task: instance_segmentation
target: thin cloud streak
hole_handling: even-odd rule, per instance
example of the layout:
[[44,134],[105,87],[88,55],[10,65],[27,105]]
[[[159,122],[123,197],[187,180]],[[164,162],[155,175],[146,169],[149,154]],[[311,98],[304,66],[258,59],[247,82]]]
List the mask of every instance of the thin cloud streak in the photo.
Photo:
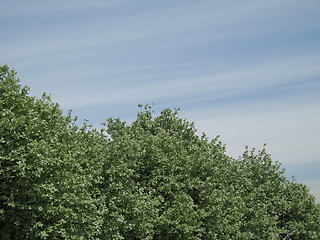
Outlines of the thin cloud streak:
[[[144,79],[140,84],[131,85],[121,88],[116,82],[112,85],[109,81],[102,82],[98,85],[90,86],[95,82],[87,82],[86,87],[73,91],[73,94],[65,94],[65,91],[71,91],[71,89],[67,89],[62,92],[63,96],[68,97],[59,99],[64,105],[71,108],[82,106],[91,106],[97,104],[113,104],[117,102],[121,103],[133,101],[138,102],[149,102],[156,98],[160,100],[173,97],[176,99],[188,99],[188,96],[200,95],[206,92],[211,92],[217,98],[231,98],[237,95],[283,85],[292,86],[304,79],[306,80],[320,75],[320,69],[316,63],[319,62],[317,56],[313,57],[307,57],[274,62],[261,66],[252,66],[252,68],[236,70],[205,76],[199,76],[191,78],[186,77],[179,79],[165,79],[162,81],[154,82],[148,79]],[[315,81],[313,84],[318,87],[319,82]],[[75,75],[75,80],[79,77]]]
[[[151,38],[156,41],[158,37],[197,31],[200,29],[205,29],[205,39],[214,45],[233,38],[245,40],[249,37],[262,35],[266,36],[293,32],[295,35],[301,33],[298,27],[292,30],[285,21],[280,22],[270,28],[263,28],[259,27],[259,21],[255,24],[252,19],[255,12],[259,13],[259,19],[270,18],[268,8],[271,10],[280,7],[288,7],[284,4],[279,4],[275,2],[271,4],[265,4],[248,2],[244,4],[216,6],[212,4],[207,8],[202,8],[196,7],[200,4],[190,4],[184,7],[179,4],[170,8],[159,8],[162,10],[144,11],[140,14],[126,16],[118,9],[121,18],[117,17],[110,22],[110,19],[101,17],[89,19],[88,22],[74,22],[67,19],[67,23],[62,28],[58,28],[53,24],[51,29],[46,30],[44,25],[38,24],[38,31],[46,33],[36,38],[33,37],[25,38],[8,43],[6,47],[0,49],[4,56],[9,56],[3,60],[9,61],[18,58],[29,56],[36,56],[39,54],[50,54],[56,52],[61,52],[86,48],[91,48],[95,46],[110,46],[124,42],[129,42]],[[189,44],[191,45],[200,40],[196,33],[187,37],[195,40]],[[63,8],[64,11],[70,10],[67,4],[66,10],[63,6],[57,6],[56,9]],[[181,45],[181,39],[174,44]],[[296,25],[302,24],[300,19]],[[262,16],[260,10],[264,10]],[[303,30],[306,31],[304,26]]]

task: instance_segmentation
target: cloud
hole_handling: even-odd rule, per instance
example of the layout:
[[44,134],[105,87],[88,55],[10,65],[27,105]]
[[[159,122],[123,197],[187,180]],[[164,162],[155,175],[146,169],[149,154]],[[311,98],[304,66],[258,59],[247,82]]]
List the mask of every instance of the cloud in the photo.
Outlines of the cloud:
[[[108,74],[113,76],[113,78],[102,75],[98,76],[93,72],[89,71],[84,71],[77,74],[72,70],[71,74],[68,78],[68,73],[62,75],[73,85],[66,85],[56,93],[63,105],[70,107],[88,106],[129,102],[148,102],[168,100],[173,100],[184,104],[196,101],[200,102],[211,101],[222,99],[229,101],[240,96],[244,97],[257,92],[269,91],[269,93],[279,88],[302,88],[299,90],[303,95],[303,90],[302,86],[307,84],[319,88],[319,82],[312,80],[320,75],[320,70],[317,64],[318,60],[318,56],[310,56],[293,59],[285,59],[259,66],[254,65],[250,68],[244,69],[233,69],[228,72],[224,72],[202,76],[192,77],[171,78],[154,81],[152,76],[142,74],[135,76],[122,75],[127,69],[117,69],[111,70]],[[63,79],[54,75],[47,78],[51,79]],[[130,68],[126,71],[134,71],[138,69]],[[90,78],[90,82],[85,80]]]
[[[273,40],[277,35],[300,34],[308,28],[313,27],[305,24],[303,28],[299,28],[305,18],[298,18],[296,25],[284,20],[285,16],[290,17],[287,2],[270,1],[266,3],[248,1],[240,3],[220,4],[207,2],[203,4],[189,2],[185,4],[178,3],[172,4],[159,4],[154,7],[150,4],[145,7],[137,7],[131,1],[102,3],[98,1],[88,2],[84,1],[65,3],[67,4],[52,3],[41,4],[35,0],[13,7],[8,5],[7,9],[11,9],[10,14],[2,16],[4,20],[12,21],[18,17],[20,21],[15,23],[17,28],[13,39],[8,35],[4,36],[3,41],[8,38],[6,46],[1,48],[3,60],[8,61],[29,56],[36,57],[40,54],[52,55],[53,53],[90,48],[100,46],[117,46],[121,43],[139,41],[150,38],[148,45],[156,41],[158,47],[165,47],[168,41],[159,41],[165,36],[176,36],[169,42],[171,47],[179,47],[179,45],[194,46],[198,43],[216,45],[234,40],[241,43],[251,38],[267,39],[272,35]],[[282,14],[282,19],[275,19],[268,13],[275,10],[280,11],[286,9]],[[11,26],[4,26],[6,31]],[[290,2],[289,6],[296,6]]]

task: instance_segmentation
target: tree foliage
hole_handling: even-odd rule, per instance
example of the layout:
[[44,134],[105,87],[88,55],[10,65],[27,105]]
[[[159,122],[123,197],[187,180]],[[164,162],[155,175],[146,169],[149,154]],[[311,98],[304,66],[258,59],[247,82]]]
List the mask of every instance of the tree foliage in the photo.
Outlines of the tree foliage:
[[44,94],[41,99],[28,96],[28,88],[20,86],[13,70],[9,70],[7,66],[2,66],[1,70],[0,95],[0,167],[0,209],[1,213],[0,224],[0,235],[2,239],[95,239],[99,234],[102,223],[104,201],[98,187],[101,181],[101,167],[99,134],[95,131],[87,131],[86,126],[79,129],[74,123],[70,115],[64,117],[58,105],[53,103],[48,95]]
[[53,103],[49,95],[44,94],[41,98],[29,97],[28,88],[20,86],[16,73],[5,65],[0,67],[0,239],[320,239],[320,208],[306,186],[286,179],[279,163],[274,163],[264,149],[257,151],[247,149],[239,159],[234,159],[225,154],[225,147],[217,138],[211,141],[204,135],[198,136],[194,124],[178,117],[179,110],[164,109],[158,116],[154,117],[151,106],[146,106],[139,112],[135,121],[129,125],[119,119],[109,118],[99,131],[86,122],[80,128],[70,113],[64,117],[58,104]]

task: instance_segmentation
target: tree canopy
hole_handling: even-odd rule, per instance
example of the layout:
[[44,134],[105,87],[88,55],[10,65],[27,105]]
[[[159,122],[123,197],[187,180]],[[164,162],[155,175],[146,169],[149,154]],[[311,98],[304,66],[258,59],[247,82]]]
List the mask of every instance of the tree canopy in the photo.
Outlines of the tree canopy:
[[320,208],[306,186],[286,178],[280,164],[272,161],[271,156],[263,149],[258,151],[246,149],[242,156],[237,159],[228,156],[225,151],[225,147],[217,138],[211,141],[205,135],[199,136],[193,123],[179,117],[179,109],[165,109],[155,117],[152,108],[146,104],[138,113],[136,120],[129,124],[119,119],[109,118],[99,129],[93,128],[86,120],[80,127],[70,113],[64,116],[59,105],[54,103],[49,95],[45,94],[40,98],[29,96],[29,88],[21,86],[15,71],[5,65],[0,68],[0,239],[163,239],[320,239]]

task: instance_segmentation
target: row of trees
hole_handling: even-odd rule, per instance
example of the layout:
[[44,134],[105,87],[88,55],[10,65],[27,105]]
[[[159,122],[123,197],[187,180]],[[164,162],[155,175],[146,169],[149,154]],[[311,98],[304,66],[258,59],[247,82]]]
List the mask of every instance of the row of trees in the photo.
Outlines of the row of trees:
[[108,119],[100,129],[95,129],[86,122],[80,127],[76,124],[76,118],[69,114],[64,116],[58,104],[53,103],[49,96],[45,94],[40,98],[29,96],[27,87],[22,87],[16,77],[16,73],[5,65],[0,68],[0,239],[183,239],[320,239],[320,208],[306,186],[286,179],[279,164],[273,162],[265,150],[257,151],[247,149],[239,159],[234,159],[226,155],[224,146],[217,138],[210,142],[205,135],[197,136],[194,124],[178,117],[178,110],[164,109],[159,116],[154,117],[151,107],[146,106],[139,112],[135,121],[129,125],[119,119]]

